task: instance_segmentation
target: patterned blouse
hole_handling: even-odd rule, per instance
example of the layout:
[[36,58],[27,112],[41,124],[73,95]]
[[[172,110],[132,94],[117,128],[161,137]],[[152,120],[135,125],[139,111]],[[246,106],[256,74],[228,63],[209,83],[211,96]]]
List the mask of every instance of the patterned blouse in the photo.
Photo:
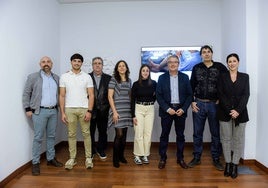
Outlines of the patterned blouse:
[[108,127],[114,126],[116,128],[124,128],[128,127],[133,126],[133,121],[131,113],[131,102],[130,98],[131,86],[131,82],[130,78],[128,82],[125,81],[120,83],[119,83],[116,81],[114,77],[112,77],[109,83],[109,89],[114,89],[114,94],[113,98],[114,100],[114,104],[118,114],[119,114],[119,119],[117,124],[114,124],[113,121],[113,113],[111,108],[110,107],[109,114]]

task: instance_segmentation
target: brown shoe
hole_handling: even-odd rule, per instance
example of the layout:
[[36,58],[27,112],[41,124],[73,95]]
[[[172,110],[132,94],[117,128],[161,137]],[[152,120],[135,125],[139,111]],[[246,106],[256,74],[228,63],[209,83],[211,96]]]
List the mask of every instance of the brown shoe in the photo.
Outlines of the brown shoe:
[[37,176],[40,175],[40,167],[38,162],[37,164],[33,164],[32,167],[32,174],[33,176]]
[[165,168],[166,161],[160,160],[158,166],[159,169],[161,169]]
[[60,162],[56,160],[58,159],[55,158],[49,161],[47,161],[47,165],[50,166],[48,165],[57,167],[61,167],[64,165]]
[[187,169],[188,167],[188,165],[183,161],[185,160],[177,160],[177,164],[179,164],[183,169]]

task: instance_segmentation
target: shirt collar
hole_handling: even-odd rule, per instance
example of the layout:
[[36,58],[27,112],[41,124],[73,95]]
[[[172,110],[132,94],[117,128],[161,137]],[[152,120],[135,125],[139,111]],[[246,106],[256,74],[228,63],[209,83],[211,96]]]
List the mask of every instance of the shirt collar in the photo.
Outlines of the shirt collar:
[[178,71],[176,75],[171,75],[169,71],[170,78],[171,77],[172,77],[176,78],[178,75]]
[[42,69],[41,71],[41,75],[42,77],[46,76],[47,77],[51,77],[52,75],[52,73],[48,74],[46,74]]
[[71,70],[68,72],[72,75],[78,75],[82,74],[82,70],[78,73],[77,74],[75,73]]

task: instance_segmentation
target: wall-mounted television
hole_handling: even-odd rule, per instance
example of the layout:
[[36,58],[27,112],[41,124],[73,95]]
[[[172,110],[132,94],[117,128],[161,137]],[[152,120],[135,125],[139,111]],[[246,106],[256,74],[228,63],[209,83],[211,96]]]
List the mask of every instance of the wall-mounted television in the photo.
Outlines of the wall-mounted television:
[[156,80],[157,81],[159,76],[165,72],[167,71],[167,57],[174,54],[178,56],[180,61],[179,70],[180,71],[186,73],[189,77],[190,78],[193,66],[202,61],[202,59],[200,55],[200,50],[201,46],[179,46],[175,47],[142,47],[141,50],[141,58],[142,64],[147,64],[150,66],[152,79]]

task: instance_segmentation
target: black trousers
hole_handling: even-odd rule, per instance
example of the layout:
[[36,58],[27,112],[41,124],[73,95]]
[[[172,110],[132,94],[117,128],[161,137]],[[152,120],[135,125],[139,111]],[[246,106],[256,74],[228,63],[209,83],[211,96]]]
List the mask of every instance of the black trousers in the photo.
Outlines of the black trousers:
[[[96,152],[97,149],[97,152],[104,152],[104,151],[107,147],[107,131],[108,115],[108,111],[106,112],[101,111],[97,110],[96,116],[92,119],[91,120],[90,130],[92,145],[92,153]],[[98,130],[98,142],[96,145],[95,137],[96,127]]]
[[[177,152],[176,151],[177,160],[182,160],[184,159],[183,150],[184,152],[185,140],[184,132],[185,128],[185,122],[186,118],[184,116],[180,117],[176,115],[168,115],[165,117],[161,117],[161,124],[162,130],[160,138],[159,151],[159,153],[161,160],[166,161],[167,159],[167,151],[169,140],[169,136],[173,122],[174,122],[175,130],[176,134],[176,138]],[[177,110],[180,108],[180,107],[181,106],[178,106],[172,109]]]

